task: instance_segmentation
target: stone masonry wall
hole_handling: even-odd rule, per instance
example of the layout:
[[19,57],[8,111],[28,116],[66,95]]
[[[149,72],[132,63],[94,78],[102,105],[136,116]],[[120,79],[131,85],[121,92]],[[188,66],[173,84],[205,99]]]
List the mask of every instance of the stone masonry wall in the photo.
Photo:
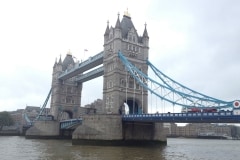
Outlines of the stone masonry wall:
[[81,125],[73,132],[72,139],[75,140],[81,139],[82,140],[122,140],[122,119],[120,115],[85,115],[87,116],[83,116],[83,120],[82,125]]
[[57,121],[36,121],[32,127],[27,130],[26,134],[26,138],[51,138],[56,137],[56,139],[59,135],[59,122]]

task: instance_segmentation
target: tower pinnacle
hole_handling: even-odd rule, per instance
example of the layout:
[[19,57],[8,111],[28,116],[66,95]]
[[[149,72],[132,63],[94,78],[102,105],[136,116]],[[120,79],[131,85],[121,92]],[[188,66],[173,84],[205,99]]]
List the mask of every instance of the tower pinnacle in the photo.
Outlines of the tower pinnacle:
[[129,12],[128,13],[128,9],[127,7],[127,11],[124,12],[124,16],[126,16],[130,18],[131,18],[131,16]]
[[121,28],[121,26],[119,16],[120,14],[118,12],[118,18],[116,23],[115,28]]
[[145,37],[149,38],[146,26],[147,26],[146,21],[144,25],[145,25],[144,34],[143,32],[143,37]]
[[67,53],[67,55],[72,55],[72,54],[70,50],[70,48]]

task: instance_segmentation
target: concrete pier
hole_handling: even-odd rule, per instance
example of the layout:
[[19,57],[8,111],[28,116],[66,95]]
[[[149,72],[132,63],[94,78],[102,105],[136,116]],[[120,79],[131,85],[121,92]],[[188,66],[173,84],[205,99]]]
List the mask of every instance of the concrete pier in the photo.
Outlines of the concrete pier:
[[59,138],[59,122],[57,121],[36,121],[33,126],[26,131],[25,137],[28,138],[40,138],[38,139],[42,138],[46,139],[51,138]]
[[166,144],[166,137],[163,129],[163,125],[159,123],[122,123],[122,119],[120,115],[87,115],[83,117],[83,123],[73,132],[72,137],[72,144],[77,145],[102,145],[100,146],[108,145],[115,146],[128,145],[126,146],[133,145],[138,145],[136,146],[142,145],[146,146],[147,145],[159,145]]

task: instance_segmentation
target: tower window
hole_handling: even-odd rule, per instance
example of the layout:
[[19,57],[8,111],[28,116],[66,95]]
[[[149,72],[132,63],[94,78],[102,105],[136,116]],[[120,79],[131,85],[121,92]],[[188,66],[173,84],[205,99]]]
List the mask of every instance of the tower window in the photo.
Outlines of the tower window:
[[137,82],[136,85],[136,89],[140,89],[140,86]]
[[110,37],[111,40],[113,38],[113,34],[110,34],[109,38]]
[[133,42],[137,41],[135,40],[135,36],[133,36]]
[[66,103],[71,103],[72,101],[72,97],[71,96],[67,96],[66,99]]
[[113,86],[113,82],[112,81],[108,81],[107,84],[107,88],[112,88]]
[[126,87],[126,80],[122,79],[121,80],[121,85],[122,87]]
[[128,50],[132,50],[132,45],[129,45],[129,46]]
[[134,84],[133,80],[130,80],[129,83],[129,88],[134,88]]
[[72,88],[71,87],[67,87],[67,93],[72,93]]
[[129,41],[132,41],[132,37],[133,36],[129,35]]

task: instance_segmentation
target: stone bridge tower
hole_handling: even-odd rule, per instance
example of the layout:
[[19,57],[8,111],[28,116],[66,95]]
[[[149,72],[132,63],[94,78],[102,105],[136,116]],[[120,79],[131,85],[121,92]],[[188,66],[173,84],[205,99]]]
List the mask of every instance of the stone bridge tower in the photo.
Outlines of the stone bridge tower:
[[52,80],[52,84],[51,105],[51,113],[54,117],[54,119],[59,120],[63,119],[76,118],[78,117],[78,108],[80,107],[81,99],[82,83],[76,83],[75,80],[76,76],[63,81],[58,79],[59,75],[67,70],[68,70],[75,66],[76,64],[73,59],[72,55],[69,51],[63,61],[61,60],[61,56],[58,62],[56,61],[53,67]]
[[104,56],[103,63],[104,67],[103,90],[103,98],[104,112],[110,114],[118,114],[120,108],[123,112],[123,105],[125,101],[128,105],[130,114],[136,113],[147,113],[148,96],[148,92],[139,85],[130,74],[126,72],[125,68],[118,57],[118,52],[121,51],[127,59],[139,69],[147,75],[148,73],[148,67],[145,61],[148,59],[149,43],[149,38],[145,23],[145,28],[142,36],[139,36],[134,26],[131,18],[129,13],[125,12],[121,21],[119,18],[119,14],[116,22],[115,27],[109,27],[109,21],[104,35]]

